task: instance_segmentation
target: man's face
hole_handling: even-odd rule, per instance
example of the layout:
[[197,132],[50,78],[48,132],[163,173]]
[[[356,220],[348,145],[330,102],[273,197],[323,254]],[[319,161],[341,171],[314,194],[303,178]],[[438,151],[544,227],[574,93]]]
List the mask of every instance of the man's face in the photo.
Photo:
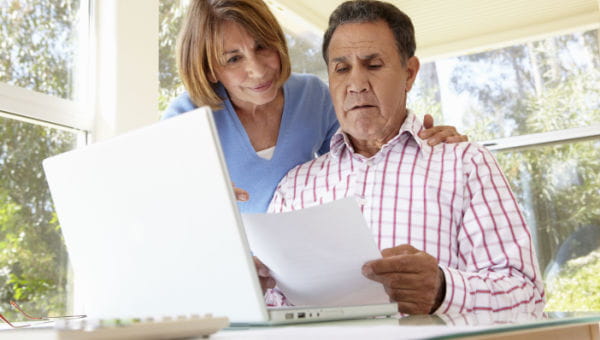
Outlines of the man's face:
[[343,24],[336,29],[332,37],[328,48],[329,62],[328,67],[329,87],[337,117],[344,132],[348,134],[356,147],[356,143],[384,144],[397,134],[406,116],[406,93],[410,90],[419,68],[419,63],[416,57],[410,58],[404,66],[397,48],[393,34],[385,21],[375,22]]

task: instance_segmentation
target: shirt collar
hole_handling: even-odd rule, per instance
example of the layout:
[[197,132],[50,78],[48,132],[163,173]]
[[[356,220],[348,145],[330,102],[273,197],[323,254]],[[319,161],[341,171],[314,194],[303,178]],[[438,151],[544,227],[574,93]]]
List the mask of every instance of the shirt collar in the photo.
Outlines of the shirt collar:
[[[415,141],[420,151],[423,152],[431,148],[426,141],[420,138],[417,134],[424,128],[422,123],[411,110],[407,110],[407,115],[397,135],[394,137],[384,145],[382,147],[380,151],[371,158],[374,158],[393,147],[400,142],[402,134],[406,134]],[[338,159],[343,154],[344,150],[348,150],[352,154],[356,154],[350,142],[348,135],[339,128],[331,140],[330,147],[330,154]]]

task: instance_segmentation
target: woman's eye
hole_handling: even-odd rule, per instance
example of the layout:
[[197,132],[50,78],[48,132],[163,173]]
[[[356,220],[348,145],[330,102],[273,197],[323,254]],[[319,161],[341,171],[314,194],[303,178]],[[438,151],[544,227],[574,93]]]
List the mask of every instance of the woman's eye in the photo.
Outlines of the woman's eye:
[[239,56],[234,56],[232,57],[228,59],[227,58],[227,63],[229,64],[234,63],[240,60],[242,58]]

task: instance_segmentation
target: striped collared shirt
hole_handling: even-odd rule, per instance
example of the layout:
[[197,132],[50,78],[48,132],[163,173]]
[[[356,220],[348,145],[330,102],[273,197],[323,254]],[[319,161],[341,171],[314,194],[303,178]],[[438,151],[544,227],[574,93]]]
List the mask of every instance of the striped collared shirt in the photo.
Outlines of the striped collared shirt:
[[431,147],[416,134],[422,129],[422,123],[409,111],[399,133],[370,158],[355,153],[346,135],[339,131],[332,139],[330,153],[292,169],[281,181],[270,204],[269,212],[282,212],[304,208],[347,197],[355,197],[380,249],[409,244],[435,257],[444,273],[446,281],[446,297],[436,313],[462,313],[480,310],[497,311],[516,309],[528,312],[542,311],[544,304],[544,290],[530,233],[507,181],[495,159],[487,149],[474,143],[441,144]]

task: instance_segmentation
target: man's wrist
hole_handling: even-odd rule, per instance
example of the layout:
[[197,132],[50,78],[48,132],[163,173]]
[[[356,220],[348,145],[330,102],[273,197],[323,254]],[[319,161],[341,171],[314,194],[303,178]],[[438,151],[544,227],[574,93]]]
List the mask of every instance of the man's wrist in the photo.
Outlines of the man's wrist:
[[437,293],[434,305],[430,311],[430,314],[434,313],[441,305],[445,298],[446,290],[446,284],[445,277],[444,273],[441,268],[438,267],[438,277],[440,280],[440,286]]

